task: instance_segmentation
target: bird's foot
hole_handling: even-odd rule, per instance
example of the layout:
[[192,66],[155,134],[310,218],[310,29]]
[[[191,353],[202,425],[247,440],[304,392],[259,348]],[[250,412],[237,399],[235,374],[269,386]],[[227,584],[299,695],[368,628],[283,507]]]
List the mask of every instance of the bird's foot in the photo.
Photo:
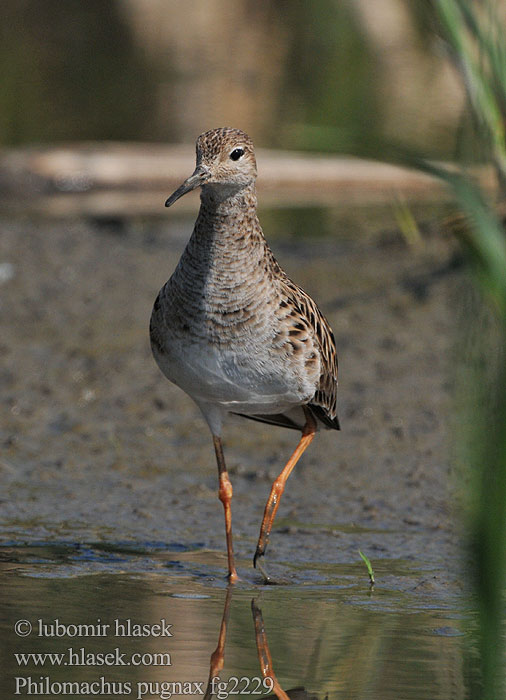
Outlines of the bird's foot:
[[257,548],[253,560],[253,564],[254,568],[257,568],[257,563],[260,571],[264,578],[264,583],[269,584],[271,581],[271,579],[263,565],[261,557],[265,556],[264,555],[265,551],[258,547]]
[[229,571],[229,572],[226,577],[228,581],[228,583],[233,584],[237,583],[240,579],[235,568],[233,570]]

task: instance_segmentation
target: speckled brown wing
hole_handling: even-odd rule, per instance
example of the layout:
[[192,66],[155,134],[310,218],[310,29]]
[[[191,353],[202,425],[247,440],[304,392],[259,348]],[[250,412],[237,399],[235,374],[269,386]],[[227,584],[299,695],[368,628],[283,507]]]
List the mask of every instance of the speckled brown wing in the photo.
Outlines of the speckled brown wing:
[[[274,347],[290,356],[299,357],[300,362],[304,362],[304,371],[308,377],[319,371],[315,378],[316,390],[312,398],[305,404],[315,418],[327,428],[339,430],[340,426],[337,413],[338,362],[334,336],[331,327],[311,297],[302,289],[290,280],[277,262],[268,246],[266,246],[266,268],[278,281],[279,305],[277,323],[278,331],[273,343]],[[301,430],[305,418],[301,411],[299,417],[291,410],[288,414],[252,415],[238,414],[251,419],[284,427]]]
[[340,426],[337,414],[338,361],[334,335],[328,322],[311,297],[299,287],[286,277],[283,281],[287,298],[300,315],[312,336],[320,355],[320,376],[316,392],[307,405],[315,417],[319,420],[328,428],[340,430]]

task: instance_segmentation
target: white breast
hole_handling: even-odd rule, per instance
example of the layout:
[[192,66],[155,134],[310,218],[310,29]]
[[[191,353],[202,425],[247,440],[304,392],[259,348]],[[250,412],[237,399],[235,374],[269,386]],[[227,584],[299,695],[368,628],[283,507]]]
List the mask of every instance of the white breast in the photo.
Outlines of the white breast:
[[153,352],[158,365],[167,378],[181,388],[199,404],[203,402],[218,404],[225,410],[249,414],[263,413],[267,414],[278,413],[308,401],[314,393],[315,387],[294,374],[293,367],[288,362],[284,367],[279,365],[281,358],[270,355],[268,347],[251,349],[246,348],[241,352],[219,348],[209,344],[183,343],[178,339],[172,337],[161,353],[155,346]]

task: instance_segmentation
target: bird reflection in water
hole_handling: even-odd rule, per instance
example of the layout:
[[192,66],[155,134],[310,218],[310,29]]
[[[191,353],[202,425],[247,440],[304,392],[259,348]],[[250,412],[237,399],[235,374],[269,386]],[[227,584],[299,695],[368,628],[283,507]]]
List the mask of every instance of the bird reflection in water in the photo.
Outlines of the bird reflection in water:
[[[262,700],[272,700],[276,698],[280,700],[318,700],[317,696],[308,694],[304,688],[299,687],[286,691],[281,687],[274,672],[272,659],[268,643],[267,636],[261,610],[254,597],[251,604],[257,650],[261,674],[264,681],[271,681],[264,685],[265,689],[272,691],[273,695],[267,696]],[[203,700],[210,700],[217,691],[219,675],[224,666],[226,638],[233,586],[229,584],[227,588],[224,607],[217,646],[211,656],[209,677],[206,691]]]

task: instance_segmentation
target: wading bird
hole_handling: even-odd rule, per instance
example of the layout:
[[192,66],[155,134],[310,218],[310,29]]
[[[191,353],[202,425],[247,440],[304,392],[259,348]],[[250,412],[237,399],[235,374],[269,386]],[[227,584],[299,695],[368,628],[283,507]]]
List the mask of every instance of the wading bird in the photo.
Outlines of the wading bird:
[[200,408],[212,433],[219,474],[219,498],[224,505],[229,577],[232,582],[238,579],[234,560],[231,511],[232,488],[222,449],[222,426],[227,413],[302,431],[302,435],[294,452],[273,484],[265,509],[253,563],[260,566],[287,479],[302,454],[311,442],[319,426],[339,430],[337,414],[337,358],[334,337],[329,324],[312,299],[288,278],[275,259],[265,239],[258,219],[255,184],[257,169],[252,141],[242,130],[225,127],[208,131],[199,136],[196,145],[196,169],[166,201],[167,208],[186,193],[201,186],[201,204],[191,237],[173,274],[160,291],[155,301],[150,324],[151,345],[155,359],[164,375],[188,394]]

